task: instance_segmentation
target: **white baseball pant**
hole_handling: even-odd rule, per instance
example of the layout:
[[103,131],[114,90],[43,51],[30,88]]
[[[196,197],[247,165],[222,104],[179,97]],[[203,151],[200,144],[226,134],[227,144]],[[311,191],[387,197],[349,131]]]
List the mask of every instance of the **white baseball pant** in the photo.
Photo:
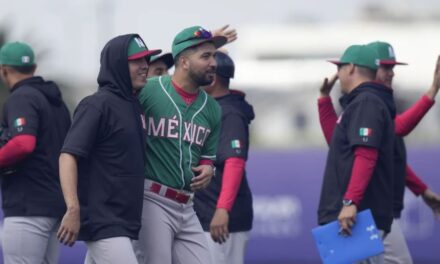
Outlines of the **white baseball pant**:
[[206,238],[200,223],[193,208],[192,200],[185,204],[177,202],[148,190],[147,179],[144,195],[142,218],[142,225],[138,241],[134,241],[134,248],[140,264],[207,264],[211,263]]
[[205,236],[207,237],[208,243],[211,259],[212,264],[243,264],[246,250],[247,243],[249,240],[250,232],[239,232],[229,233],[229,237],[225,243],[220,244],[213,241],[209,232],[205,232]]
[[384,258],[386,264],[413,264],[412,258],[407,245],[403,232],[401,228],[399,219],[394,218],[392,225],[391,231],[384,240],[385,253]]
[[111,238],[103,239],[95,241],[86,241],[87,248],[88,248],[84,264],[136,264],[138,263],[132,246],[131,239],[127,237],[113,237]]
[[4,217],[2,244],[4,264],[20,264],[24,263],[29,264],[54,264],[58,263],[59,251],[59,243],[56,234],[59,226],[59,222],[56,218],[44,217]]

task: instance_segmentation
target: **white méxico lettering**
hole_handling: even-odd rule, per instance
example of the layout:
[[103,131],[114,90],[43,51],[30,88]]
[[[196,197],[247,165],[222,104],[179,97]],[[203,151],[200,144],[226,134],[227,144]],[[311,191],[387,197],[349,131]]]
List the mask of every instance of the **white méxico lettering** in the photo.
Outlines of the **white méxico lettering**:
[[[173,118],[161,118],[156,123],[153,117],[148,117],[148,136],[160,137],[164,137],[172,139],[179,139],[179,121],[175,115]],[[210,129],[194,124],[195,123],[183,122],[183,141],[189,142],[201,146],[203,146],[207,139],[211,131]]]
[[152,131],[154,136],[159,136],[159,131],[161,137],[164,137],[164,130],[165,120],[164,118],[160,118],[160,120],[156,128],[155,126],[153,117],[149,117],[148,128],[148,135],[152,135],[151,133]]
[[176,129],[178,126],[179,122],[176,118],[176,116],[175,115],[174,119],[168,119],[168,127],[167,132],[168,130],[167,137],[170,138],[178,138],[178,130]]

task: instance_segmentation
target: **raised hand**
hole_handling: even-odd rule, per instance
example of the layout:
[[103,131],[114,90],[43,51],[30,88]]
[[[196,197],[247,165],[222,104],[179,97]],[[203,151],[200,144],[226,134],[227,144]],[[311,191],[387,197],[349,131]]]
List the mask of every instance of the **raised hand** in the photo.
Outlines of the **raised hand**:
[[236,29],[233,28],[229,29],[229,25],[226,25],[218,29],[213,30],[213,36],[223,36],[227,38],[227,43],[230,43],[236,40],[237,38],[237,34]]
[[434,99],[438,92],[440,88],[440,54],[437,59],[432,85],[430,89],[428,90],[427,95],[430,99],[434,100]]
[[330,94],[331,90],[332,90],[335,83],[338,79],[338,75],[336,74],[334,74],[330,79],[330,80],[327,78],[324,79],[323,83],[320,88],[320,96],[323,97],[328,97]]
[[422,196],[422,197],[424,201],[432,210],[435,216],[439,221],[440,219],[440,196],[434,192],[429,189],[427,189]]

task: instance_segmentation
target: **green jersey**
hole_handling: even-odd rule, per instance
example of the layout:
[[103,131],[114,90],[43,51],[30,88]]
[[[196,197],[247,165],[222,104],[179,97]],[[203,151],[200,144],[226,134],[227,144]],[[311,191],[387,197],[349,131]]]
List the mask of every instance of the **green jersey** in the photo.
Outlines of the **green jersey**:
[[162,76],[149,79],[147,84],[140,93],[139,99],[145,112],[146,123],[148,136],[146,146],[147,157],[146,172],[146,178],[177,189],[190,190],[191,179],[194,175],[192,168],[198,166],[200,159],[206,159],[215,160],[221,122],[221,109],[217,102],[202,90],[192,104],[187,105],[172,85],[171,76]]

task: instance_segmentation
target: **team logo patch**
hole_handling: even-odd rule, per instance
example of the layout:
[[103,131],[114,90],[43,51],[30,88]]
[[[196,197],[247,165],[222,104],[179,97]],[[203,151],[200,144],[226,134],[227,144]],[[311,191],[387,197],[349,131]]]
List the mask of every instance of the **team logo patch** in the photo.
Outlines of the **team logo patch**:
[[241,142],[237,139],[236,140],[232,140],[231,143],[231,147],[234,149],[241,148],[242,146]]
[[145,48],[145,44],[144,43],[141,39],[136,37],[137,38],[134,38],[135,41],[138,46],[138,47],[143,48]]
[[241,152],[242,144],[240,140],[236,139],[234,140],[232,140],[231,143],[231,148],[234,149],[237,154],[240,154]]
[[26,119],[22,117],[23,118],[18,118],[14,121],[13,125],[17,130],[17,131],[21,132],[23,130],[23,126],[27,125],[26,124]]
[[30,62],[30,57],[28,56],[22,56],[21,59],[22,63],[26,63],[25,64]]
[[365,137],[369,137],[372,136],[373,130],[370,128],[360,128],[359,132],[359,136]]
[[391,58],[395,58],[395,54],[393,49],[390,45],[388,48],[389,57]]
[[14,127],[16,128],[24,126],[26,123],[26,119],[24,118],[17,118],[14,122]]

